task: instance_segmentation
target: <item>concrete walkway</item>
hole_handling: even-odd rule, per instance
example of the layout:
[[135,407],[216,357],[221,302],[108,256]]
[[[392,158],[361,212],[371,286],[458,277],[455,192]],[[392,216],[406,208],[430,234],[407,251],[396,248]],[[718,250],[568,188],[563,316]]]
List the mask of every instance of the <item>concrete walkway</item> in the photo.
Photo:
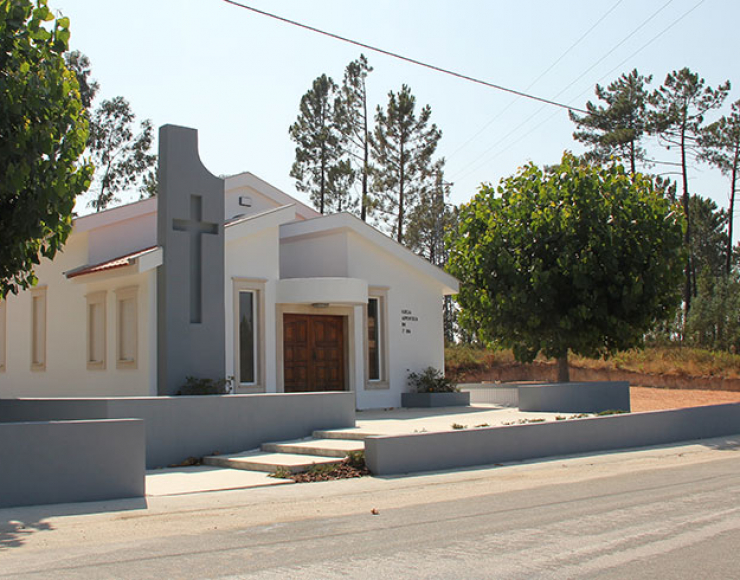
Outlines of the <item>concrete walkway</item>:
[[[488,405],[474,405],[476,406],[423,409],[409,409],[403,408],[357,412],[356,428],[337,431],[362,435],[393,435],[424,432],[451,431],[455,425],[470,429],[485,426],[493,426],[535,421],[554,421],[556,417],[571,417],[571,414],[520,412],[517,408]],[[294,484],[293,480],[273,478],[267,473],[263,473],[202,465],[149,470],[146,476],[146,494],[151,497],[183,495],[187,494]]]

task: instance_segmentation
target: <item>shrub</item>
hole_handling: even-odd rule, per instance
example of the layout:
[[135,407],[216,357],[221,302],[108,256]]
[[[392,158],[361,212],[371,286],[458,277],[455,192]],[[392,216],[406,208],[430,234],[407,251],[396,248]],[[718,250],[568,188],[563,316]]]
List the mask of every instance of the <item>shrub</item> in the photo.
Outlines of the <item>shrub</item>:
[[459,390],[452,381],[444,376],[441,371],[432,367],[428,367],[419,373],[411,372],[408,376],[408,383],[412,388],[413,392],[422,393],[445,393],[456,392]]
[[224,378],[216,380],[205,378],[197,378],[192,376],[188,376],[184,385],[180,389],[177,394],[181,396],[210,395],[222,395],[231,393],[231,389],[233,377]]

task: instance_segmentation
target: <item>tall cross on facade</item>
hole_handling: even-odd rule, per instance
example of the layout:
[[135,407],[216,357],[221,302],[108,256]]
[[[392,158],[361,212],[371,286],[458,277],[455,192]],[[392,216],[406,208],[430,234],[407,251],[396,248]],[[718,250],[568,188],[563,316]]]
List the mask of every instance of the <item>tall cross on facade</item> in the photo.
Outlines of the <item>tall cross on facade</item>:
[[218,223],[202,222],[202,196],[196,195],[190,195],[190,219],[185,220],[179,219],[173,219],[173,229],[177,231],[189,232],[190,256],[190,323],[202,323],[202,234],[218,234]]

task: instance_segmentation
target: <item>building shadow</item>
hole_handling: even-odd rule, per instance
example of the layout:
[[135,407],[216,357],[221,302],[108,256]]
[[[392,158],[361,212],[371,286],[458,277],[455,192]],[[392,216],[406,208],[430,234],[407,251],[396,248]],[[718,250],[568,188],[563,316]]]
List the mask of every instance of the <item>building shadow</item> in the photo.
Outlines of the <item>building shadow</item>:
[[16,507],[0,509],[0,554],[5,551],[23,546],[28,538],[35,534],[55,530],[52,519],[60,517],[97,514],[120,511],[128,511],[146,509],[148,504],[145,497],[126,499],[78,503]]

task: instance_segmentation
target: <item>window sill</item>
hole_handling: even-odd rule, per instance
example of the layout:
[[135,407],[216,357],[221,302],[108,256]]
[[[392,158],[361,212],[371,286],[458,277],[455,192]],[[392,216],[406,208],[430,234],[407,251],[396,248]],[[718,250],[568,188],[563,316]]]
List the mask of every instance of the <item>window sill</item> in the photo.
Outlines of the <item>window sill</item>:
[[366,381],[365,386],[365,390],[388,390],[390,387],[389,381]]

